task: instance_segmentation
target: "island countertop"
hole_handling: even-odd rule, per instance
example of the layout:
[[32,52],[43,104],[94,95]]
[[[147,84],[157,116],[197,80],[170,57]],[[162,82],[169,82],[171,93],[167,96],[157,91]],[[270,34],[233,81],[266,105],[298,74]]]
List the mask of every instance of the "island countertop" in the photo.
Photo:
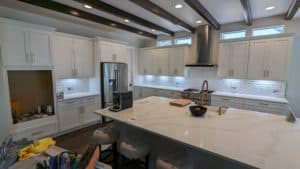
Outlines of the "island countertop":
[[224,115],[219,116],[213,108],[209,109],[207,113],[202,117],[191,117],[188,107],[177,107],[168,105],[171,99],[159,97],[149,97],[147,98],[135,101],[133,107],[119,112],[112,112],[107,109],[96,110],[96,113],[133,126],[144,129],[147,131],[155,133],[180,142],[186,145],[234,160],[252,167],[267,169],[300,169],[300,123],[289,123],[285,120],[285,116],[256,112],[252,111],[229,108]]

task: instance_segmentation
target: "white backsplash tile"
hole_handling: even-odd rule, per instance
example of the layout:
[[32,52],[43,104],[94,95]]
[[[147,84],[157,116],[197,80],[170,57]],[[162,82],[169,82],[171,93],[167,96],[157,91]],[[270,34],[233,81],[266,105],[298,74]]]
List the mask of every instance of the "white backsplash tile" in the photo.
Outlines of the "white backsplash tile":
[[71,94],[85,92],[89,92],[90,88],[89,79],[61,79],[56,81],[56,88],[57,92],[61,92],[62,91],[66,94]]
[[185,77],[158,76],[147,75],[145,76],[139,75],[136,79],[136,83],[140,84],[144,84],[164,86],[179,87],[188,88],[192,88],[201,89],[203,80],[208,80],[209,84],[209,89],[217,91],[230,92],[234,93],[247,94],[268,96],[279,97],[285,97],[286,83],[281,81],[270,81],[254,80],[232,79],[223,79],[217,77],[217,68],[209,68],[200,67],[196,68],[186,68]]

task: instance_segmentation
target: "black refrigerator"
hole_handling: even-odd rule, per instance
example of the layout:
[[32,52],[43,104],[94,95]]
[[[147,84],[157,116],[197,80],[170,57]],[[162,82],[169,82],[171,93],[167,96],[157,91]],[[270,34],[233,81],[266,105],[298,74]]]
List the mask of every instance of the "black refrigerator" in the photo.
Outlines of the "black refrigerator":
[[121,92],[128,91],[128,68],[127,64],[123,63],[122,63],[121,63],[102,62],[101,64],[100,62],[100,76],[101,81],[100,86],[101,84],[101,94],[102,108],[104,108],[112,106],[113,98],[113,92]]

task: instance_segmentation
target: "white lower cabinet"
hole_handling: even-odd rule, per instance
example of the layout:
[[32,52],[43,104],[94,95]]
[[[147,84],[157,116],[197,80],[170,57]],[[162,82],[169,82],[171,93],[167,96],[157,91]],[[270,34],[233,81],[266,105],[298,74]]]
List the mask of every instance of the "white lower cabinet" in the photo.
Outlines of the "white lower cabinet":
[[243,99],[227,97],[212,96],[211,100],[212,104],[212,106],[221,107],[229,107],[241,109],[243,108]]
[[36,140],[44,137],[53,135],[57,133],[58,131],[57,117],[55,116],[50,116],[48,117],[39,119],[22,123],[14,125],[13,128],[13,139],[15,140],[19,140],[25,138],[29,139],[30,140]]
[[94,112],[95,110],[100,108],[100,97],[98,96],[88,96],[90,97],[79,98],[61,101],[58,102],[59,125],[60,132],[73,129],[73,128],[77,128],[90,123],[94,122],[99,121],[99,116],[97,116]]
[[217,107],[227,107],[234,108],[243,109],[261,112],[276,114],[282,115],[286,115],[288,112],[288,104],[284,103],[281,103],[257,100],[248,99],[240,98],[227,97],[223,96],[212,96],[211,101],[211,105]]

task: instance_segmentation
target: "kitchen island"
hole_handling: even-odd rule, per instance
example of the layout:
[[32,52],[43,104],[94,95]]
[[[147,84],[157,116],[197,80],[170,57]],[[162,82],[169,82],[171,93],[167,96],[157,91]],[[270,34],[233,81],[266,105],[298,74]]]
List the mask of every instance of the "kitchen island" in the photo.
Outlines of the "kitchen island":
[[188,106],[184,107],[175,107],[168,104],[172,99],[157,97],[149,97],[147,98],[135,101],[133,107],[119,112],[112,112],[107,109],[96,110],[97,114],[110,118],[115,120],[144,130],[179,142],[194,149],[207,152],[242,164],[246,167],[262,168],[267,169],[295,169],[300,168],[300,145],[300,123],[289,123],[285,120],[285,116],[264,113],[230,108],[222,116],[218,115],[215,108],[209,108],[208,112],[202,117],[191,117]]

